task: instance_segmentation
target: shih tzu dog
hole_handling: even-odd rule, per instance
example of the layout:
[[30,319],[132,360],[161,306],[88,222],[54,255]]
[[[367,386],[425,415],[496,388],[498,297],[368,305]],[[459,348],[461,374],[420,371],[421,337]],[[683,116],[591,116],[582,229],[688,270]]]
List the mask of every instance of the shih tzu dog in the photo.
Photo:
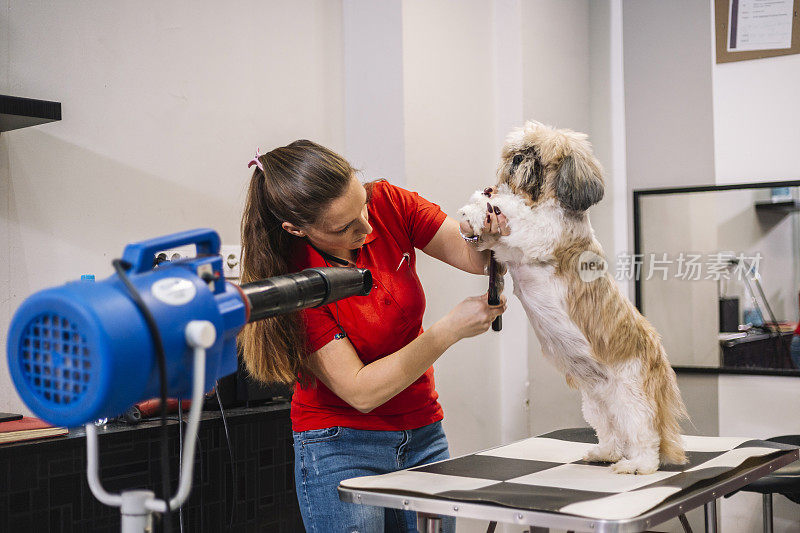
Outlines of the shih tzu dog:
[[480,235],[486,218],[487,201],[507,217],[510,235],[486,234],[480,241],[481,248],[494,250],[497,260],[506,262],[514,282],[514,294],[520,299],[540,342],[545,356],[564,374],[568,385],[581,391],[583,416],[596,432],[599,442],[584,458],[593,462],[611,462],[615,473],[647,474],[655,472],[661,464],[684,464],[686,460],[678,421],[688,417],[673,372],[660,341],[660,335],[620,291],[607,271],[603,250],[596,238],[586,210],[603,198],[604,189],[601,166],[594,156],[586,134],[529,122],[510,133],[503,148],[496,187],[476,192],[459,214]]

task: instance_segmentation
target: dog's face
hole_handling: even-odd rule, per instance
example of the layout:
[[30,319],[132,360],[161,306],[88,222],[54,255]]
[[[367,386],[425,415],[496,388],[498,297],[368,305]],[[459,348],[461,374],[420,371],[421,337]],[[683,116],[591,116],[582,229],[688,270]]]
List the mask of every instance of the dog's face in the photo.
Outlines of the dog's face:
[[513,193],[525,197],[532,208],[549,199],[556,199],[565,210],[577,213],[584,211],[602,199],[604,191],[601,166],[594,156],[586,135],[565,129],[556,129],[537,122],[528,121],[523,128],[518,128],[510,133],[503,148],[498,174],[498,183],[507,185]]

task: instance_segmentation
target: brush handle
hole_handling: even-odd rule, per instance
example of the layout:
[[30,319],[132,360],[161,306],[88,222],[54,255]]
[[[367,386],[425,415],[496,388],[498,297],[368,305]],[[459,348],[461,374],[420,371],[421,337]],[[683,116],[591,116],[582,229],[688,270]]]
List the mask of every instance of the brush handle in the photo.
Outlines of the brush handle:
[[502,316],[497,316],[499,317],[496,317],[492,324],[492,330],[498,332],[502,330]]
[[[488,271],[489,276],[488,299],[488,305],[499,305],[500,301],[497,283],[497,261],[495,260],[494,251],[490,252],[490,257]],[[502,316],[497,316],[492,323],[492,331],[502,331]]]

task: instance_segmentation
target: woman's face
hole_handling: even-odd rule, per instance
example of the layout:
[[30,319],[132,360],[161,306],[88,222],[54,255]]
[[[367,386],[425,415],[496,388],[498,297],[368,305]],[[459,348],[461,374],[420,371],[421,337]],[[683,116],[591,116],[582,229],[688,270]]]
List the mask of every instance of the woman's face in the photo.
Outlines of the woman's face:
[[345,192],[329,204],[314,225],[303,229],[315,246],[330,253],[337,251],[358,249],[365,242],[366,236],[372,232],[372,228],[368,222],[367,193],[364,187],[354,175]]

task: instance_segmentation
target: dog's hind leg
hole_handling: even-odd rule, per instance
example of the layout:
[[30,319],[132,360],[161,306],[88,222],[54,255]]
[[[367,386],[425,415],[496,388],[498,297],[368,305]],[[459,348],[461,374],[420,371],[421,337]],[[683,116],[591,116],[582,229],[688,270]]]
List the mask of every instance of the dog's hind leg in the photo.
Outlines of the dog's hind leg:
[[623,474],[649,474],[657,471],[659,464],[659,454],[660,436],[656,429],[655,422],[655,410],[651,400],[646,397],[639,382],[617,382],[613,391],[609,396],[609,410],[614,416],[617,423],[615,428],[618,432],[618,436],[624,441],[623,454],[624,458],[611,466],[613,472]]
[[612,465],[612,471],[621,474],[650,474],[658,471],[659,461],[659,436],[650,423],[643,427],[637,428],[630,428],[628,435],[629,440],[626,445],[624,454],[625,458]]
[[588,392],[582,389],[582,410],[585,420],[594,428],[598,438],[598,444],[589,450],[583,459],[592,462],[618,462],[622,457],[622,444],[614,427],[615,417],[603,403],[596,393]]

